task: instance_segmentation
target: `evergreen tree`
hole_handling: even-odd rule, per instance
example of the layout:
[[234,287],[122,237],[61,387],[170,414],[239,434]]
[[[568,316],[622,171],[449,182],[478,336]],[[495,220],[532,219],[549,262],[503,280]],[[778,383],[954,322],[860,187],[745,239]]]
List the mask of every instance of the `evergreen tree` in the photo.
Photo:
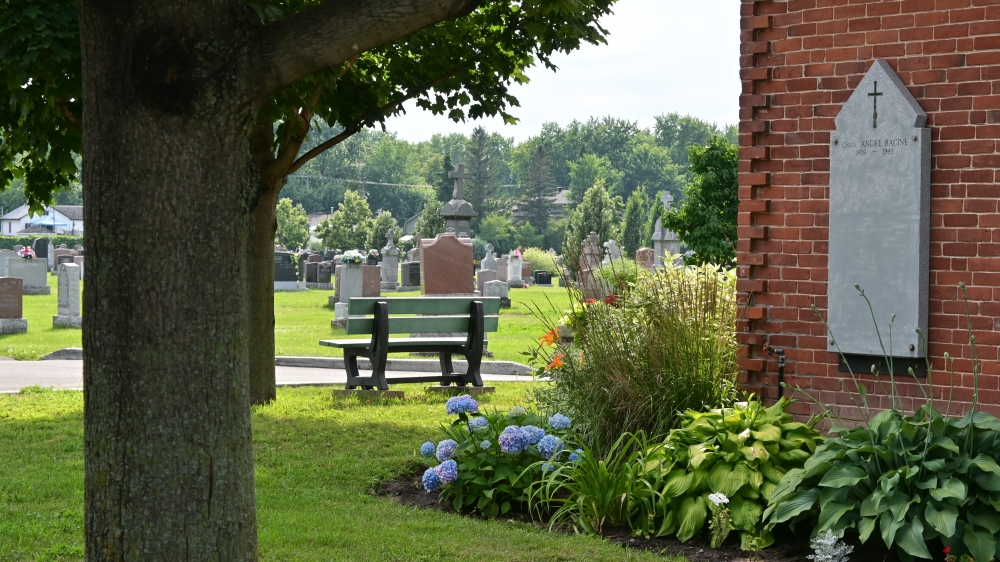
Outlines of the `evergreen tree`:
[[397,221],[390,211],[382,211],[377,215],[373,221],[370,236],[366,245],[366,249],[376,249],[380,251],[387,243],[386,233],[391,229],[393,230],[393,239],[398,240],[402,231]]
[[664,215],[664,226],[676,232],[680,238],[695,254],[687,261],[694,263],[712,262],[728,266],[734,262],[737,227],[738,181],[738,164],[739,160],[737,147],[721,136],[715,136],[704,147],[692,146],[689,152],[691,173],[695,176],[685,189],[685,197],[677,209],[673,209]]
[[452,200],[454,191],[454,180],[448,176],[449,172],[453,171],[452,161],[449,154],[445,154],[443,161],[443,172],[437,184],[437,197],[439,201],[443,203]]
[[550,164],[546,153],[543,147],[539,145],[536,149],[531,161],[523,190],[524,200],[523,204],[526,208],[525,217],[537,233],[544,233],[548,224],[549,214],[549,202],[547,197],[554,194],[554,181],[552,177]]
[[304,209],[301,205],[293,205],[292,200],[288,198],[282,198],[276,207],[276,218],[277,222],[276,237],[277,242],[286,248],[293,249],[304,248],[310,236],[309,227],[309,222]]
[[444,218],[440,214],[442,206],[441,202],[433,200],[428,200],[424,207],[420,218],[415,226],[415,232],[424,238],[432,238],[439,234],[444,232],[445,226]]
[[467,170],[471,177],[467,182],[466,198],[472,205],[478,216],[472,219],[473,229],[478,231],[482,218],[499,210],[509,207],[510,201],[501,194],[501,171],[506,165],[503,161],[503,155],[498,145],[504,140],[498,135],[491,135],[481,126],[474,129],[467,145],[468,161]]
[[344,201],[340,203],[338,210],[334,212],[332,216],[316,226],[316,236],[322,239],[325,247],[346,250],[356,249],[364,251],[371,235],[371,231],[374,223],[368,203],[358,192],[351,190],[345,192]]
[[565,250],[571,255],[579,252],[580,246],[590,232],[596,232],[600,237],[602,241],[618,237],[618,221],[617,216],[622,205],[621,197],[611,197],[601,181],[587,191],[582,202],[573,211],[566,231]]
[[626,206],[621,228],[621,246],[627,257],[633,257],[638,249],[647,245],[646,241],[650,239],[644,236],[647,224],[649,212],[649,201],[644,187],[638,187],[629,197]]

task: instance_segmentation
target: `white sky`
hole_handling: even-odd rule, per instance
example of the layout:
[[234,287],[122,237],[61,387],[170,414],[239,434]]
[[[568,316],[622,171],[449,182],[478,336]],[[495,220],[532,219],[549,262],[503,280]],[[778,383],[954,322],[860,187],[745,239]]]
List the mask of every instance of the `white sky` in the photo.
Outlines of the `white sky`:
[[[529,69],[530,84],[511,88],[522,105],[511,112],[522,121],[516,126],[505,125],[498,119],[482,121],[488,130],[522,141],[539,132],[542,123],[552,121],[564,125],[575,119],[609,115],[639,122],[640,127],[651,127],[654,116],[671,112],[689,114],[720,125],[736,123],[738,119],[739,73],[739,0],[619,0],[614,9],[615,13],[601,22],[610,34],[607,45],[586,46],[568,55],[561,55],[552,59],[560,71],[554,73],[543,68]],[[427,140],[435,133],[469,133],[479,122],[454,123],[446,117],[434,115],[409,104],[407,114],[386,121],[387,130],[397,132],[400,138],[413,142]]]

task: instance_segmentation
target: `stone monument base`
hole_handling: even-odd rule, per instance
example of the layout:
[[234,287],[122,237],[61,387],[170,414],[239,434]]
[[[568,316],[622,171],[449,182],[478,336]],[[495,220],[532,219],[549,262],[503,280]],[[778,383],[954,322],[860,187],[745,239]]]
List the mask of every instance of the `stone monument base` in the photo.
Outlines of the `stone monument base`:
[[27,333],[28,327],[27,319],[0,319],[0,334],[12,334]]
[[336,328],[345,328],[348,314],[348,303],[343,303],[337,302],[334,304],[335,318],[331,322],[331,327]]
[[308,282],[305,284],[307,289],[320,290],[334,290],[333,283],[320,283]]
[[73,328],[82,329],[82,316],[61,316],[57,315],[53,317],[53,328]]
[[397,291],[398,283],[390,282],[381,282],[381,291],[393,292]]
[[51,287],[48,285],[23,285],[23,295],[47,295],[51,294]]
[[309,290],[305,287],[301,287],[297,282],[292,281],[288,281],[280,282],[276,281],[274,284],[274,291],[278,292],[281,291],[302,291]]
[[511,288],[523,288],[527,287],[527,284],[522,280],[508,280],[508,286]]
[[401,285],[394,289],[398,292],[411,291],[418,291],[420,290],[420,286],[407,286]]
[[467,386],[447,386],[439,385],[437,386],[431,386],[424,389],[426,393],[434,393],[458,395],[466,394],[473,395],[480,395],[484,394],[495,393],[495,386],[487,386],[477,387],[469,385]]

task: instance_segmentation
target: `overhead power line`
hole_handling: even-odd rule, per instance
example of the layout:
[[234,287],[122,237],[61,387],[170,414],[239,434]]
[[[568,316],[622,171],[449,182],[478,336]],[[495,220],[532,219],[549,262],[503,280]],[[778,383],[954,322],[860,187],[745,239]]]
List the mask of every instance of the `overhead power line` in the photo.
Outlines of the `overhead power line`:
[[426,184],[410,184],[390,183],[366,181],[360,181],[356,179],[334,178],[321,176],[293,174],[288,176],[290,178],[300,178],[308,180],[313,179],[325,181],[336,181],[359,184],[384,186],[407,187],[434,187]]

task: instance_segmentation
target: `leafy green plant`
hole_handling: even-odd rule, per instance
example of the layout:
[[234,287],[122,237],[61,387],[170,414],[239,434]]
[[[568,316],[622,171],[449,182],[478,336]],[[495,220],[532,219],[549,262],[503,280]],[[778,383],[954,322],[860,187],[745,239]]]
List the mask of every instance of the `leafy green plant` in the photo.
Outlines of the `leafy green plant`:
[[537,463],[531,468],[540,470],[542,475],[529,489],[529,505],[534,516],[542,517],[546,512],[551,512],[549,523],[550,528],[561,525],[570,526],[577,530],[598,535],[605,526],[625,526],[636,513],[641,517],[651,515],[658,493],[639,474],[643,465],[643,455],[649,449],[644,433],[622,435],[603,456],[585,445],[566,462]]
[[497,411],[480,413],[476,402],[466,394],[449,400],[446,410],[458,416],[451,424],[441,427],[445,438],[436,445],[430,441],[424,444],[421,453],[428,462],[439,461],[440,465],[427,469],[422,482],[428,491],[440,489],[442,499],[450,501],[456,510],[471,509],[491,518],[509,512],[512,508],[527,505],[529,498],[528,489],[542,474],[541,461],[546,461],[564,449],[570,427],[570,419],[558,414],[547,419],[517,406],[506,412]]
[[794,422],[786,410],[790,400],[782,397],[775,405],[766,408],[757,400],[751,398],[748,402],[736,404],[730,408],[701,412],[689,411],[684,414],[681,428],[673,430],[662,445],[647,452],[640,477],[655,484],[660,494],[652,520],[633,519],[633,530],[639,534],[660,536],[676,534],[683,543],[700,532],[708,522],[709,509],[723,496],[731,518],[726,524],[740,533],[742,548],[765,547],[773,543],[773,537],[760,519],[782,476],[791,470],[799,469],[823,439],[814,427],[820,418],[814,418],[808,423]]
[[[986,562],[1000,555],[1000,545],[995,537],[1000,530],[1000,451],[1000,420],[977,410],[979,362],[975,351],[975,338],[970,329],[969,338],[972,355],[973,397],[971,411],[960,419],[943,414],[935,407],[933,392],[933,370],[928,362],[928,386],[917,383],[927,400],[913,415],[902,412],[890,355],[883,349],[889,369],[890,386],[885,389],[891,408],[871,416],[866,387],[851,373],[859,400],[854,400],[865,422],[850,429],[841,421],[831,431],[836,436],[824,442],[802,468],[787,471],[771,496],[765,515],[771,525],[786,522],[815,524],[814,536],[829,530],[841,537],[846,529],[855,529],[864,543],[877,531],[888,548],[893,548],[902,560],[933,558],[926,544],[937,539],[950,551]],[[876,321],[876,330],[881,344],[882,338]],[[867,300],[863,290],[858,292]]]

